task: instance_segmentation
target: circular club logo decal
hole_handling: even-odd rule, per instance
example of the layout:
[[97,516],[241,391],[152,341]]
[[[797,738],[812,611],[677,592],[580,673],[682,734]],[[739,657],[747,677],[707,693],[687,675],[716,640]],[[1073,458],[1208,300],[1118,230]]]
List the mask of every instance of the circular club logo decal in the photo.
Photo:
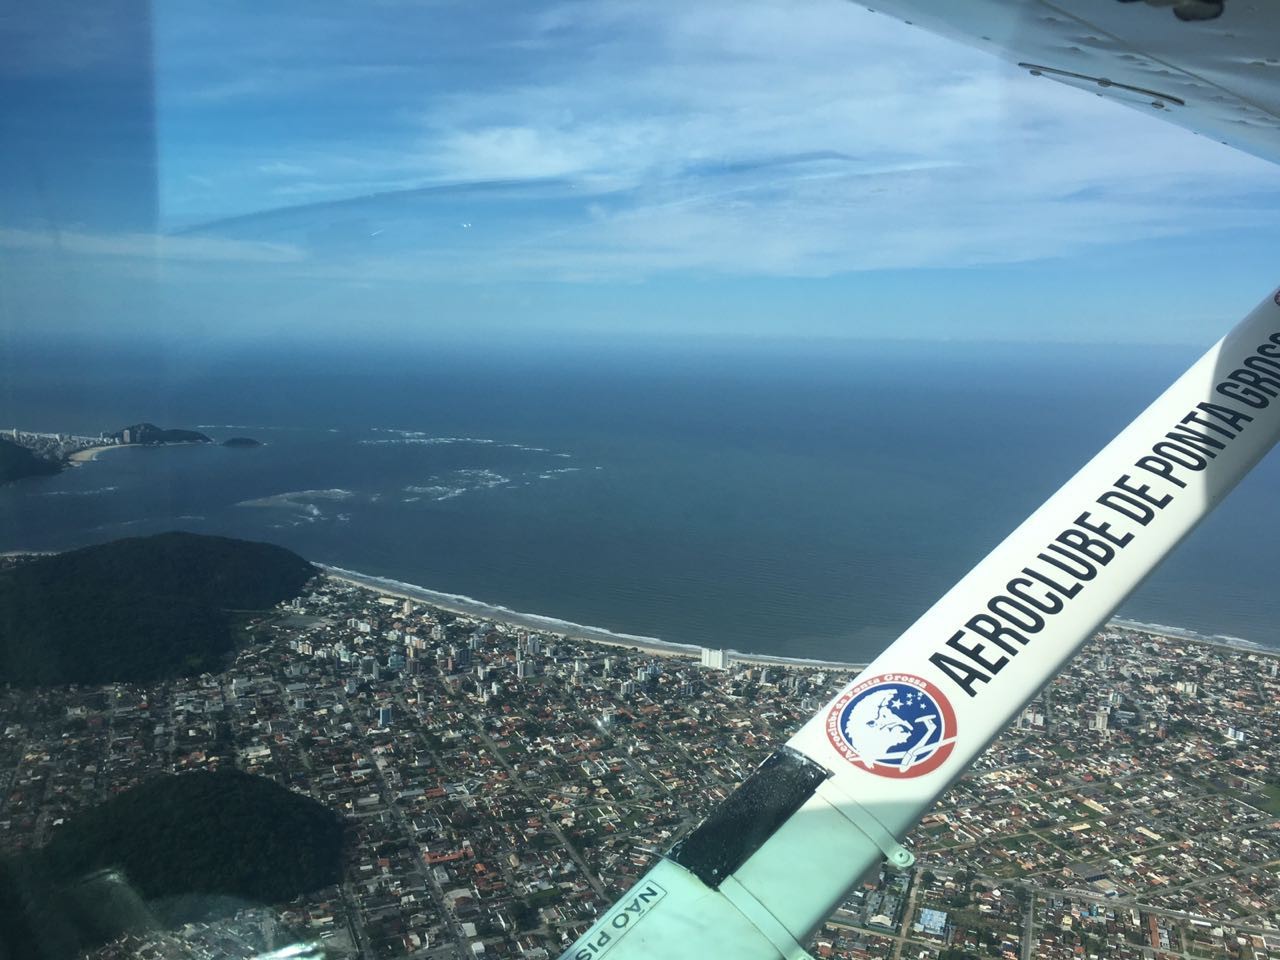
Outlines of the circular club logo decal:
[[910,778],[924,775],[938,768],[952,752],[957,730],[955,715],[950,703],[938,688],[922,678],[903,674],[885,674],[862,681],[839,698],[830,710],[826,725],[828,740],[845,759],[877,775],[892,778]]

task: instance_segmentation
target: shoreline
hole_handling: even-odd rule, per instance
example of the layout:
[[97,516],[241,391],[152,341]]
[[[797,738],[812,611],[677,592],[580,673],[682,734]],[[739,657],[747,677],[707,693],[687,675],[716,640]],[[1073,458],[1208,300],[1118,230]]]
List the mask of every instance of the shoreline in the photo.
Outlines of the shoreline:
[[[390,578],[367,574],[316,561],[309,561],[326,577],[382,595],[424,603],[450,612],[612,647],[635,649],[657,656],[700,658],[703,645],[664,640],[656,637],[622,633],[596,626],[580,624],[544,615],[519,611],[464,595],[448,593]],[[1100,629],[1127,630],[1174,642],[1201,644],[1233,652],[1280,658],[1280,649],[1229,635],[1205,635],[1191,629],[1112,616]],[[730,648],[704,647],[715,650],[724,649],[729,663],[787,666],[808,669],[828,669],[860,671],[869,666],[869,662],[855,662],[744,652]],[[65,551],[27,550],[0,551],[0,558],[53,556]]]
[[[633,648],[659,656],[682,657],[700,657],[702,646],[616,632],[604,628],[574,623],[547,616],[516,611],[498,604],[487,603],[468,596],[441,592],[417,585],[315,562],[325,576],[384,595],[426,603],[454,613],[487,619],[609,646]],[[1170,641],[1199,643],[1235,652],[1280,657],[1280,650],[1242,639],[1220,635],[1207,636],[1185,628],[1113,617],[1106,622],[1103,629],[1117,629],[1143,633]],[[740,652],[726,648],[729,663],[788,666],[815,669],[863,670],[870,664]]]
[[113,450],[139,448],[169,447],[190,445],[209,446],[222,446],[219,442],[211,440],[198,440],[166,441],[150,443],[137,443],[139,442],[109,444],[85,448],[76,451],[65,458],[66,462],[77,465],[95,461],[102,453]]
[[[370,575],[327,564],[313,563],[329,578],[374,591],[379,594],[426,603],[454,613],[493,620],[521,627],[614,647],[633,648],[658,656],[700,658],[703,646],[611,631],[605,628],[574,623],[547,616],[516,611],[502,605],[487,603],[468,596],[446,593],[389,578]],[[858,670],[865,668],[867,664],[747,653],[727,649],[729,662],[825,669]]]
[[131,445],[121,444],[111,444],[106,445],[84,448],[68,455],[66,459],[68,463],[75,465],[95,461],[101,453]]
[[1280,648],[1275,648],[1242,638],[1219,634],[1205,635],[1193,630],[1169,625],[1138,621],[1121,617],[1111,617],[1105,626],[1112,629],[1121,629],[1144,633],[1173,641],[1198,643],[1242,653],[1254,653],[1265,656],[1280,657]]

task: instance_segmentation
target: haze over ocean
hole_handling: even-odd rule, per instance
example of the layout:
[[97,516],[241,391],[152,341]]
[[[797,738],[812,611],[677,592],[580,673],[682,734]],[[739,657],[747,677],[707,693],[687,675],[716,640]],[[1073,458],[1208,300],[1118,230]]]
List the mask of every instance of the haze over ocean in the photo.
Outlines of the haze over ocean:
[[[175,528],[282,543],[310,559],[552,617],[628,633],[776,655],[846,660],[867,660],[905,628],[1193,360],[1195,349],[1033,345],[672,340],[449,349],[366,352],[270,347],[214,354],[27,346],[0,394],[0,427],[95,433],[142,420],[265,441],[262,448],[179,447],[114,451],[56,477],[0,488],[0,549],[58,549]],[[1273,453],[1120,610],[1122,616],[1279,646],[1280,602],[1272,564],[1256,562],[1280,537],[1280,460]]]

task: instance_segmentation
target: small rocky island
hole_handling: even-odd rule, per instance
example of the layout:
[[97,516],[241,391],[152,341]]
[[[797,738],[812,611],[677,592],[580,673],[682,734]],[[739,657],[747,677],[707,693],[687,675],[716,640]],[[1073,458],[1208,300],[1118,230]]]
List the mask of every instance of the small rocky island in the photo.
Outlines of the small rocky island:
[[253,438],[245,437],[232,437],[222,442],[222,446],[232,448],[250,448],[262,446],[261,442]]

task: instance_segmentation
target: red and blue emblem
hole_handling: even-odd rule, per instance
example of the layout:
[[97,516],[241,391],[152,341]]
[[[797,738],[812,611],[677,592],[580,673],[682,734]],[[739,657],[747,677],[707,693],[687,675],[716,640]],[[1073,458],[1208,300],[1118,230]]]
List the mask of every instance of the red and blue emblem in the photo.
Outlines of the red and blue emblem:
[[840,697],[833,705],[827,717],[826,730],[831,744],[846,760],[876,775],[893,778],[912,778],[927,774],[941,766],[953,750],[957,732],[956,718],[950,702],[937,687],[920,677],[903,674],[883,674],[860,682]]

